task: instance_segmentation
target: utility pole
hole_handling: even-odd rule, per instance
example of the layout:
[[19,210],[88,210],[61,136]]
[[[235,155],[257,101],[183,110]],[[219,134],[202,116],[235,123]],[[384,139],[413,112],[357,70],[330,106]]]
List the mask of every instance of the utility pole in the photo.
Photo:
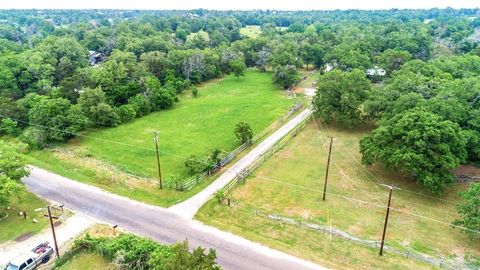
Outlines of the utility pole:
[[389,192],[389,196],[387,210],[384,225],[382,237],[379,256],[380,255],[381,257],[383,254],[383,250],[386,233],[387,226],[388,222],[390,209],[391,201],[393,190],[394,188],[391,186],[386,186],[390,188]]
[[163,189],[162,181],[161,170],[160,159],[159,155],[158,138],[158,131],[155,131],[154,134],[154,140],[156,148],[156,153],[157,163],[158,171],[159,185],[160,189]]
[[323,201],[327,200],[326,199],[326,192],[328,179],[329,171],[330,162],[331,158],[331,154],[333,141],[333,137],[330,137],[330,142],[328,156],[326,171],[324,183],[323,197]]
[[[59,255],[60,256],[56,237],[54,225],[52,219],[56,217],[52,217],[51,212],[51,210],[49,204],[47,207],[48,213],[48,215],[52,231],[54,243],[56,255],[58,259]],[[58,219],[57,217],[56,219]]]

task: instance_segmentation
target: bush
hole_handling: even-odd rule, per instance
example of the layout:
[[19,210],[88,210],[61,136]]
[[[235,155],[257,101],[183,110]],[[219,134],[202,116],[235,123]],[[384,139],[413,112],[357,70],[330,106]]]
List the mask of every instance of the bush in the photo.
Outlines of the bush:
[[47,145],[46,134],[41,130],[37,128],[33,127],[27,127],[22,133],[19,138],[24,143],[28,144],[31,149],[42,149],[46,147]]
[[193,86],[191,92],[192,92],[192,96],[195,97],[199,96],[198,95],[198,88],[195,86]]
[[135,117],[137,113],[134,106],[130,104],[125,104],[127,105],[122,105],[118,107],[115,108],[114,111],[119,117],[121,122],[124,123],[130,121],[135,118]]
[[[178,270],[218,270],[220,269],[215,262],[216,258],[216,254],[214,250],[210,250],[206,255],[204,249],[199,247],[190,252],[187,240],[171,246],[161,245],[150,239],[139,237],[132,234],[122,234],[115,238],[93,238],[88,235],[81,239],[75,241],[72,251],[64,255],[68,259],[78,252],[83,250],[91,252],[97,252],[110,261],[114,261],[118,263],[127,264],[127,269]],[[61,260],[56,267],[65,263],[65,260]]]
[[190,175],[194,175],[199,174],[205,171],[208,163],[201,160],[198,156],[194,155],[190,155],[185,161],[184,163],[187,170],[187,173]]
[[159,110],[163,110],[168,109],[172,107],[175,101],[175,94],[172,94],[173,91],[167,88],[163,87],[162,88],[156,89],[152,89],[151,93],[149,95],[149,99],[151,106],[152,110],[156,111]]
[[0,134],[15,135],[20,131],[20,130],[17,125],[17,122],[13,120],[10,118],[4,118],[0,123]]
[[280,85],[285,89],[286,89],[294,85],[300,80],[300,76],[295,66],[291,65],[286,65],[288,66],[277,66],[277,67],[274,72],[273,79],[274,82],[279,84]]
[[142,94],[138,94],[128,100],[128,104],[132,105],[134,108],[136,112],[136,117],[141,117],[150,113],[152,109],[151,110],[151,105],[149,100]]
[[234,130],[234,132],[239,141],[243,144],[246,143],[251,143],[251,141],[253,137],[253,132],[249,124],[245,122],[238,122]]

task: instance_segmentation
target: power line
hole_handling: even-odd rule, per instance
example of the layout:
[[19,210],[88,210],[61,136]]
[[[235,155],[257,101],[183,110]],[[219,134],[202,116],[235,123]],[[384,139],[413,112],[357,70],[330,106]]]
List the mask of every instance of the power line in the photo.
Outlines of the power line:
[[[62,132],[68,134],[70,134],[75,136],[80,137],[91,139],[99,141],[108,142],[116,144],[130,147],[138,149],[145,151],[156,152],[156,150],[155,149],[145,148],[141,146],[131,144],[117,141],[100,138],[69,131],[54,128],[42,125],[36,124],[32,124],[28,122],[17,119],[0,114],[0,117],[7,118],[9,118],[18,122],[24,123],[29,125],[33,125],[41,128],[53,130],[58,132]],[[176,158],[180,158],[184,159],[191,158],[169,152],[163,151],[159,151],[159,153],[172,156]],[[195,160],[195,161],[208,165],[208,163],[204,161],[200,160]]]
[[[364,171],[373,179],[380,185],[381,185],[385,184],[372,173],[360,162],[354,156],[350,151],[346,150],[346,151],[350,153],[349,157],[355,161],[362,169]],[[404,192],[426,197],[446,202],[452,204],[456,205],[456,202],[444,199],[429,195],[400,188],[399,191],[403,191]],[[322,123],[325,125],[325,129],[327,133],[331,136],[331,134],[328,129],[326,123]],[[338,142],[343,145],[344,145],[339,138],[337,138]],[[318,123],[317,121],[317,125],[318,127]]]
[[[464,230],[473,232],[480,235],[480,231],[473,230],[462,226],[456,225],[429,217],[421,215],[411,213],[394,207],[390,207],[391,210],[398,212],[404,213],[404,214],[436,222],[440,224],[451,226],[457,228]],[[274,182],[279,184],[286,185],[293,187],[318,193],[322,193],[319,190],[300,185],[290,183],[276,179],[264,176],[258,176],[268,181]],[[376,207],[384,209],[385,206],[374,203],[343,195],[337,193],[327,192],[329,195],[345,199],[351,201],[359,203],[372,205]]]

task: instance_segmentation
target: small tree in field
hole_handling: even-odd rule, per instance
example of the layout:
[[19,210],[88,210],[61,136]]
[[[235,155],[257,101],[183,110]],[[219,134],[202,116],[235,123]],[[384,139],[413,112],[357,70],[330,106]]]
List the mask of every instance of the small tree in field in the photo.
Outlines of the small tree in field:
[[253,135],[253,132],[249,124],[245,122],[238,122],[236,126],[234,132],[239,141],[243,144],[246,143],[250,143],[252,139]]
[[463,200],[463,202],[457,205],[458,212],[461,218],[453,222],[454,225],[464,226],[471,231],[463,230],[467,235],[472,238],[476,238],[480,239],[480,221],[480,183],[472,183],[468,190],[459,193],[459,195]]
[[244,73],[246,69],[245,61],[241,58],[237,58],[236,60],[230,62],[230,67],[232,71],[236,77],[244,76]]

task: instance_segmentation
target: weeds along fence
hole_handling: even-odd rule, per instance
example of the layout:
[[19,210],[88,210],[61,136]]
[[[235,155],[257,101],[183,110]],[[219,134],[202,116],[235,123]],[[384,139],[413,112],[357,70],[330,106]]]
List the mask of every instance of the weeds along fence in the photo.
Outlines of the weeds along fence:
[[242,152],[251,145],[257,142],[265,136],[280,127],[286,122],[290,119],[290,117],[303,108],[303,104],[300,100],[296,100],[298,101],[289,109],[287,113],[280,118],[275,121],[263,130],[255,135],[249,143],[245,143],[241,145],[232,151],[227,154],[215,165],[214,165],[212,170],[204,172],[203,173],[192,177],[181,182],[175,182],[171,184],[171,188],[181,191],[186,191],[192,189],[196,185],[201,182],[206,178],[226,165],[236,158]]
[[292,130],[269,149],[266,151],[257,159],[245,169],[237,174],[235,178],[226,185],[223,189],[219,190],[216,194],[216,198],[221,202],[239,183],[243,183],[246,177],[251,174],[254,170],[285,145],[289,140],[297,135],[308,123],[312,116],[311,115],[306,118]]
[[[336,228],[330,226],[313,223],[300,219],[285,217],[275,214],[267,214],[257,210],[254,211],[255,216],[278,222],[282,224],[286,224],[308,229],[330,235],[336,236],[352,242],[373,248],[378,249],[380,248],[380,241],[363,239]],[[446,269],[465,269],[472,270],[476,269],[475,266],[469,264],[452,258],[436,257],[428,255],[409,249],[401,249],[387,245],[383,247],[386,251],[400,255],[410,259],[426,263]]]

